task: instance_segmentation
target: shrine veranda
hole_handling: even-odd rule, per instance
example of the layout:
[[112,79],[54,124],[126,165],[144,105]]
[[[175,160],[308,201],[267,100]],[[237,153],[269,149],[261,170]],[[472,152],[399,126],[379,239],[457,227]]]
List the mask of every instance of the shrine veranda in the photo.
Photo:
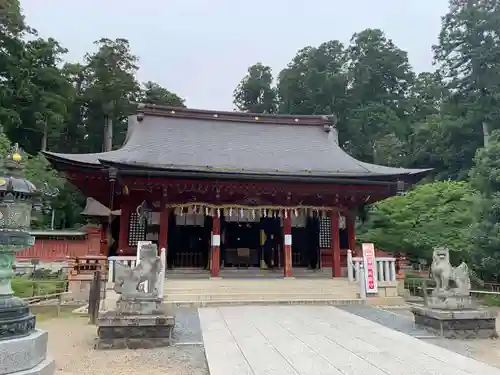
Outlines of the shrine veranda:
[[87,196],[93,198],[110,209],[111,223],[107,225],[113,241],[103,244],[102,251],[110,255],[135,255],[138,241],[149,240],[167,250],[168,267],[187,267],[208,268],[212,277],[219,276],[220,267],[239,267],[282,268],[285,277],[292,277],[294,267],[332,267],[332,277],[341,277],[345,271],[347,249],[356,249],[356,217],[360,207],[395,195],[424,176],[428,170],[385,167],[355,160],[340,148],[333,118],[326,116],[288,116],[197,110],[140,104],[137,115],[130,116],[128,132],[124,145],[117,150],[88,154],[65,154],[45,152],[47,159]]

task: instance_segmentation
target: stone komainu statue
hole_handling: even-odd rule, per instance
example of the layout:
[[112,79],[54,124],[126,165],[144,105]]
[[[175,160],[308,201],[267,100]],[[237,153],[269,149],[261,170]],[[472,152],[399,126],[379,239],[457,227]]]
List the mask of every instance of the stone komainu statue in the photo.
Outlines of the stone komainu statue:
[[[140,258],[140,262],[134,269],[120,263],[115,263],[115,283],[114,288],[115,292],[122,295],[122,298],[147,297],[153,297],[158,295],[159,278],[162,266],[160,257],[157,254],[157,246],[153,244],[149,245],[144,245],[141,249]],[[148,289],[148,293],[140,289],[140,285],[147,281]]]
[[[449,249],[443,248],[435,248],[433,252],[433,261],[431,267],[432,275],[436,283],[436,287],[433,292],[434,295],[441,294],[463,295],[468,297],[470,289],[470,282],[468,266],[464,261],[458,267],[454,268],[450,263]],[[454,281],[456,288],[450,288],[449,285],[450,280]]]

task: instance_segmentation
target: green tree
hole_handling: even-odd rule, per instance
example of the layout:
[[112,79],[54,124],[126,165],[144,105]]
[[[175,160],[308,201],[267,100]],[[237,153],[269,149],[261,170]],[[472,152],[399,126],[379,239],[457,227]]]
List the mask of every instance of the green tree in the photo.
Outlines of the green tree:
[[409,93],[409,110],[412,121],[424,121],[427,117],[441,113],[443,101],[445,99],[449,96],[449,92],[439,72],[424,72],[417,75],[417,76],[410,88]]
[[84,115],[86,132],[86,152],[98,152],[102,150],[110,150],[114,147],[120,147],[125,139],[127,128],[127,117],[135,111],[134,105],[140,94],[140,88],[135,76],[137,69],[138,58],[131,53],[129,42],[125,39],[112,40],[104,38],[95,43],[98,48],[97,52],[85,55],[84,74],[85,80],[84,94],[86,111]]
[[156,83],[149,81],[143,84],[141,96],[139,100],[145,103],[170,106],[179,107],[185,107],[184,100],[176,94],[170,91]]
[[67,116],[67,109],[69,104],[68,95],[71,88],[66,78],[62,73],[58,66],[60,64],[62,55],[66,52],[54,39],[44,39],[38,38],[33,40],[29,40],[25,45],[24,51],[18,64],[18,71],[16,76],[13,80],[15,86],[14,95],[15,101],[11,107],[18,115],[18,122],[5,124],[5,132],[10,139],[14,139],[23,146],[26,151],[31,153],[46,149],[49,139],[59,142],[62,128]]
[[[474,137],[463,141],[473,143],[479,147],[483,142],[483,132],[487,133],[498,126],[500,119],[500,36],[497,31],[500,24],[500,5],[499,1],[483,0],[474,1],[464,0],[450,0],[449,10],[443,19],[438,45],[434,46],[435,56],[443,76],[447,80],[455,101],[458,105],[458,109],[467,120],[464,126],[469,126],[473,131]],[[470,154],[471,159],[475,154]]]
[[[389,160],[382,160],[377,154],[378,143],[389,135],[394,139],[398,139],[406,145],[411,132],[408,118],[409,108],[409,93],[414,81],[414,75],[408,60],[406,52],[400,49],[378,29],[367,29],[353,35],[350,45],[347,50],[348,82],[348,96],[349,104],[346,134],[351,142],[349,149],[350,154],[365,161],[387,164]],[[399,152],[390,155],[390,160],[395,160],[401,165],[403,161]]]
[[405,195],[393,197],[373,205],[369,213],[369,217],[362,227],[359,233],[359,239],[366,242],[373,242],[378,247],[384,250],[396,252],[406,252],[412,256],[427,259],[431,258],[433,248],[439,246],[447,247],[455,253],[457,257],[466,257],[468,249],[469,229],[473,221],[471,211],[476,193],[466,182],[442,181],[418,186]]
[[470,244],[469,251],[473,268],[481,279],[487,281],[500,281],[500,236],[500,192],[494,192],[489,197],[483,196],[478,197],[474,204],[472,215],[473,221],[469,233],[469,240]]
[[471,184],[481,192],[481,196],[477,201],[474,207],[473,215],[474,222],[472,226],[470,234],[471,240],[471,246],[470,250],[475,267],[485,280],[498,280],[500,276],[500,158],[500,130],[496,130],[492,132],[490,141],[485,148],[479,149],[474,160],[475,164],[470,172]]
[[495,193],[500,191],[500,130],[495,130],[492,134],[489,142],[487,146],[478,150],[474,159],[475,166],[470,171],[471,184],[477,189],[486,197],[490,197]]
[[465,180],[473,163],[472,157],[479,146],[478,143],[469,141],[468,140],[474,139],[474,129],[468,126],[466,118],[447,114],[444,112],[429,116],[425,119],[412,124],[412,130],[410,150],[411,159],[408,165],[412,167],[423,167],[434,168],[434,177],[437,179],[444,179]]
[[1,48],[0,59],[0,124],[3,128],[12,124],[16,126],[20,124],[20,117],[14,108],[16,85],[15,86],[16,77],[20,74],[18,65],[21,60],[24,49],[24,45],[23,38],[29,31],[24,21],[24,18],[21,12],[20,5],[18,0],[0,0],[0,44]]
[[84,152],[88,149],[87,144],[87,133],[86,124],[87,108],[85,95],[86,85],[86,73],[84,65],[77,63],[67,63],[63,66],[62,73],[66,78],[70,87],[68,94],[68,104],[66,121],[65,121],[61,130],[61,136],[58,143],[52,142],[50,146],[51,151],[67,153],[80,153]]
[[249,67],[247,74],[238,85],[233,94],[234,98],[233,102],[238,110],[246,112],[257,113],[264,113],[271,114],[276,112],[276,91],[273,85],[273,75],[270,67],[266,66],[261,63],[257,63]]
[[347,82],[344,68],[346,61],[344,46],[338,40],[332,40],[321,44],[319,47],[305,47],[300,50],[286,68],[279,73],[277,86],[279,102],[279,112],[287,114],[309,115],[316,114],[336,114],[339,118],[339,125],[343,126]]

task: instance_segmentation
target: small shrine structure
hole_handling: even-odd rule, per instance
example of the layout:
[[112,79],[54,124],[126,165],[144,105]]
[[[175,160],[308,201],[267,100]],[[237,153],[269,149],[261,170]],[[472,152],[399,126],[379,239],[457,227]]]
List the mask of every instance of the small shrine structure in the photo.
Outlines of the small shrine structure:
[[332,267],[332,277],[342,276],[346,262],[347,249],[355,249],[356,216],[360,207],[393,196],[421,178],[429,170],[395,168],[365,163],[350,156],[339,146],[334,117],[325,116],[270,115],[176,108],[153,105],[140,105],[136,115],[130,116],[126,139],[122,147],[114,151],[86,154],[67,154],[44,152],[49,162],[85,194],[113,210],[120,210],[117,252],[121,255],[135,255],[138,241],[149,240],[167,250],[167,267],[197,267],[209,269],[213,277],[219,276],[219,267],[282,267],[285,278],[293,276],[293,267]]

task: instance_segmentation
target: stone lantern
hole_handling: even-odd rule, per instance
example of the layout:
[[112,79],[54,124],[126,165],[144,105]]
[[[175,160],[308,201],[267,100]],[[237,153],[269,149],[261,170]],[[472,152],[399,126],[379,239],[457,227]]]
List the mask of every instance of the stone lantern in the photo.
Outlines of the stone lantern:
[[13,268],[16,253],[34,245],[34,238],[30,234],[30,226],[32,209],[41,209],[43,196],[57,196],[58,190],[49,191],[47,184],[39,191],[34,185],[23,177],[23,166],[26,156],[16,143],[4,161],[3,170],[0,174],[0,374],[8,374],[17,372],[50,374],[54,372],[54,362],[46,357],[47,333],[35,329],[35,316],[31,314],[27,302],[13,295],[11,280],[14,275]]

